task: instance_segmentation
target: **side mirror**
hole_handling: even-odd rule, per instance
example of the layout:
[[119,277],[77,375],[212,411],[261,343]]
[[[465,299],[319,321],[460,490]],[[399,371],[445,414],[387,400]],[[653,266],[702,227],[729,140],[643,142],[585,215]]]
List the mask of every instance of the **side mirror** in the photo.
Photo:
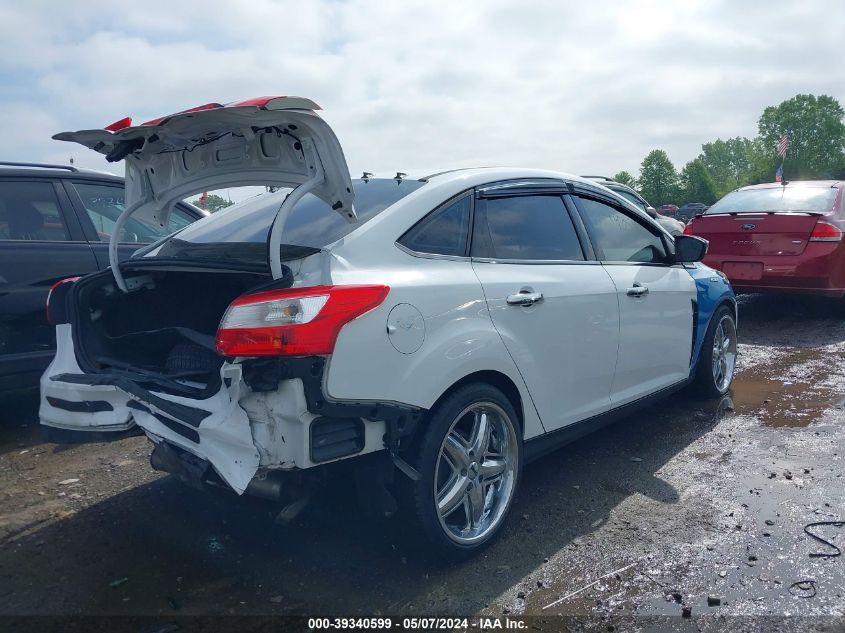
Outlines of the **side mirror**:
[[707,253],[708,241],[697,236],[683,235],[679,235],[674,238],[675,248],[675,263],[692,263],[701,261]]
[[648,215],[653,219],[657,219],[658,215],[658,214],[655,208],[651,206],[647,206],[645,210]]

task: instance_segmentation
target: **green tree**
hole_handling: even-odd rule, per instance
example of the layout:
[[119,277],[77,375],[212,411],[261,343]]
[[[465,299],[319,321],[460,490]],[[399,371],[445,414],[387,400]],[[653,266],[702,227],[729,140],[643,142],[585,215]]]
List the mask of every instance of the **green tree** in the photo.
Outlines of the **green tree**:
[[614,175],[612,178],[615,181],[626,185],[632,188],[637,189],[637,182],[635,178],[627,171],[623,170]]
[[747,183],[750,177],[754,160],[754,144],[750,139],[743,137],[737,137],[725,140],[719,139],[710,143],[702,144],[702,152],[698,158],[704,165],[714,181],[718,195],[722,196],[732,190]]
[[643,160],[640,168],[639,191],[643,197],[656,207],[664,204],[673,203],[678,195],[678,176],[674,166],[665,151],[657,149],[650,152]]
[[696,159],[687,163],[680,173],[681,201],[684,204],[688,202],[701,202],[708,205],[713,204],[719,197],[716,185],[707,168],[704,162],[700,159]]
[[[761,148],[771,165],[777,166],[780,159],[776,152],[777,143],[783,134],[791,130],[792,138],[784,163],[784,175],[790,179],[809,179],[830,178],[841,172],[845,164],[845,125],[842,120],[845,112],[837,100],[827,95],[804,95],[800,94],[775,106],[767,107],[759,119],[758,129]],[[770,180],[775,176],[773,170]]]
[[203,208],[213,213],[221,209],[231,206],[234,203],[218,195],[214,194],[209,194],[206,199],[204,207],[200,198],[190,201],[194,205]]

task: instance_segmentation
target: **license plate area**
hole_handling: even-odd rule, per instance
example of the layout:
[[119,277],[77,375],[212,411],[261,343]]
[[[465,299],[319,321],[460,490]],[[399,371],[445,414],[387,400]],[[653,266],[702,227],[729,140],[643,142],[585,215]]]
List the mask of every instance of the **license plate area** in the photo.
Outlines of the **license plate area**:
[[760,262],[724,262],[722,268],[725,275],[732,281],[756,281],[762,279],[763,269],[763,264]]

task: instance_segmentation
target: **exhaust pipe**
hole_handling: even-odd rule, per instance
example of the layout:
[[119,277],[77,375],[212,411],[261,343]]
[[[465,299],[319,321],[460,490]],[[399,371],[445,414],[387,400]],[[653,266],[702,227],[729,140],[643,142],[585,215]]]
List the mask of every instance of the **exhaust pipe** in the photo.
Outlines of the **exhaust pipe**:
[[[167,472],[193,488],[207,490],[211,486],[228,488],[210,467],[208,462],[175,447],[161,440],[155,447],[150,456],[150,464],[154,470]],[[283,502],[284,506],[275,519],[277,523],[285,525],[295,519],[309,503],[310,497],[307,490],[303,489],[296,480],[280,472],[270,471],[253,478],[248,485],[244,494],[278,503]]]
[[244,493],[245,494],[273,501],[281,501],[283,492],[287,493],[288,485],[281,473],[269,472],[260,476],[256,476],[250,481]]

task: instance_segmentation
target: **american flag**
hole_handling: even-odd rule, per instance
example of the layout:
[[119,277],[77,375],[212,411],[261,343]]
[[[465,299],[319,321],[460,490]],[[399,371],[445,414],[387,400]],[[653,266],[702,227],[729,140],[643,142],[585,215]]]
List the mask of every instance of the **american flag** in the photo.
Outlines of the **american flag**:
[[786,131],[779,140],[777,144],[777,153],[782,157],[780,158],[785,158],[785,156],[791,141],[791,131]]

